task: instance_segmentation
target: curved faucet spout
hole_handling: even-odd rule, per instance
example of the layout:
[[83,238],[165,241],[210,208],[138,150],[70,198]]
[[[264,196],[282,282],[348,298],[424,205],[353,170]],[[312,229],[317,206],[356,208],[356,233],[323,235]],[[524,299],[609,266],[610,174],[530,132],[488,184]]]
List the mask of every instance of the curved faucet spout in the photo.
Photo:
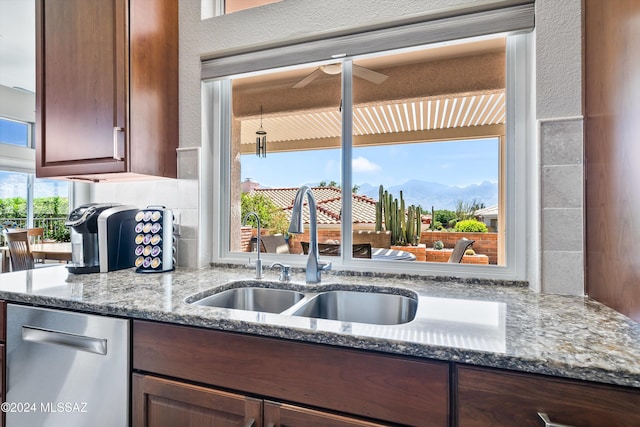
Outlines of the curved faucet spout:
[[305,195],[306,195],[309,207],[310,236],[308,258],[306,270],[306,283],[319,283],[321,280],[321,271],[331,269],[331,263],[322,263],[319,259],[317,227],[317,208],[315,198],[311,189],[307,186],[303,186],[298,189],[295,197],[292,209],[289,233],[299,234],[303,233],[304,229],[302,210]]
[[262,279],[262,261],[260,256],[261,244],[261,226],[260,219],[257,213],[252,211],[246,214],[241,225],[245,226],[249,217],[254,216],[256,220],[257,226],[257,258],[255,266],[256,270],[255,279]]

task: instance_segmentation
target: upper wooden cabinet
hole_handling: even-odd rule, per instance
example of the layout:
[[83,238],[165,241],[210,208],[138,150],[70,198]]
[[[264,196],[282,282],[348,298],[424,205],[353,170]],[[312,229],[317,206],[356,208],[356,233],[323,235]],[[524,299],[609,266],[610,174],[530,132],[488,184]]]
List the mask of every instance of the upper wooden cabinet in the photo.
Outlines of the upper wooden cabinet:
[[95,180],[114,179],[132,179],[146,176],[177,177],[176,149],[178,144],[178,0],[38,0],[36,4],[36,176],[41,177],[63,177]]

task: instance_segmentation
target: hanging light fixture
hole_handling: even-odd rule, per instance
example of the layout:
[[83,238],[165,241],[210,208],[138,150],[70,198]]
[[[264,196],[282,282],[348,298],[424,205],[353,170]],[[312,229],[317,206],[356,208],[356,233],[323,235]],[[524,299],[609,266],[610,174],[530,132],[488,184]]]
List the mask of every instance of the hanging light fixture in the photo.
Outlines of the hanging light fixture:
[[256,156],[266,158],[267,132],[263,130],[262,119],[263,111],[261,104],[260,115],[260,128],[256,132]]

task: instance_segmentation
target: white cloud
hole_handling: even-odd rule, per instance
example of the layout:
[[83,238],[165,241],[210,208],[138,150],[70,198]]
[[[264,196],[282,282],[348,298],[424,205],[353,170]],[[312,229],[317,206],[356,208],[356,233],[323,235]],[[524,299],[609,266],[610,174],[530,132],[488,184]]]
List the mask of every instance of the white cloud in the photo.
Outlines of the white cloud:
[[353,159],[352,162],[352,168],[354,172],[378,172],[381,168],[380,166],[370,161],[366,158],[361,156]]

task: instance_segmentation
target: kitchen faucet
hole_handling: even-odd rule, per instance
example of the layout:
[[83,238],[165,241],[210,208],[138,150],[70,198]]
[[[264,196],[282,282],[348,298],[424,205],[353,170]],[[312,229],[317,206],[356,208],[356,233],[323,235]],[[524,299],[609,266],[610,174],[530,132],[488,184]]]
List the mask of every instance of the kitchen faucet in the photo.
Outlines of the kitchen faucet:
[[256,220],[257,224],[257,259],[255,265],[256,272],[255,275],[255,279],[262,279],[262,261],[260,256],[261,240],[261,228],[260,219],[257,213],[252,211],[246,214],[243,220],[242,225],[246,225],[247,221],[250,216],[254,216]]
[[319,262],[316,201],[311,190],[308,186],[303,186],[298,189],[295,197],[292,209],[289,233],[299,234],[303,233],[304,226],[302,212],[304,197],[306,194],[309,208],[310,230],[308,258],[306,269],[306,283],[319,283],[321,280],[321,270],[331,270],[331,262]]

